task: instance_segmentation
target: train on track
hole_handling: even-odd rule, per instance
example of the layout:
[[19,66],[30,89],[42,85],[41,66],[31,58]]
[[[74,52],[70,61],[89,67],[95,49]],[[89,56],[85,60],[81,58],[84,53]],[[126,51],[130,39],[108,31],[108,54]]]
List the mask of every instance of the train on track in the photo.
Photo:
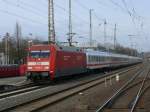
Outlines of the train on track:
[[109,68],[121,66],[125,65],[134,64],[141,62],[142,62],[142,59],[138,57],[134,57],[125,55],[111,53],[109,52],[105,52],[97,51],[90,49],[83,50],[83,49],[75,47],[62,46],[58,45],[53,44],[49,45],[32,45],[29,49],[29,53],[27,59],[27,78],[31,80],[46,79],[53,80],[60,77],[65,76],[76,74],[84,73],[90,71],[97,69],[105,68]]
[[26,64],[19,65],[11,64],[12,65],[8,64],[10,65],[0,65],[0,78],[8,77],[12,77],[23,76],[26,74]]

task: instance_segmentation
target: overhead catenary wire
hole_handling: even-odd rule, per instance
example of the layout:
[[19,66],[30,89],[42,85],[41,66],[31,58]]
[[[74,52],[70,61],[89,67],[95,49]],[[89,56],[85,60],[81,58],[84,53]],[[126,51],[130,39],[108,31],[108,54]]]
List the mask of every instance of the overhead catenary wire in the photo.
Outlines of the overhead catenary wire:
[[[87,10],[91,9],[89,8],[83,4],[82,5],[81,1],[77,0],[74,1],[81,7],[86,10]],[[95,11],[93,11],[93,16],[95,16],[95,18],[99,21],[104,22],[105,20],[105,18],[101,18],[97,15]],[[111,25],[109,22],[106,23],[112,27],[114,27],[112,23]],[[99,2],[101,3],[100,0]],[[112,29],[113,31],[113,28]]]
[[5,13],[5,14],[17,17],[27,21],[29,21],[33,23],[44,25],[46,25],[46,23],[43,23],[39,21],[34,20],[30,18],[20,15],[17,14],[13,12],[10,12],[6,10],[0,9],[0,12]]
[[91,9],[82,4],[79,0],[75,0],[77,4],[81,5],[79,6],[86,10],[90,10]]
[[[114,1],[114,0],[108,0],[108,1],[120,9],[121,11],[125,13],[128,14],[131,19],[132,22],[136,30],[138,32],[137,30],[139,29],[137,28],[137,23],[135,22],[135,19],[139,22],[139,18],[140,16],[137,16],[137,12],[136,15],[130,10],[129,9],[128,6],[125,0],[121,0],[122,3],[123,3],[123,6],[120,5],[119,3]],[[134,8],[132,8],[133,10]],[[124,7],[123,7],[124,6]],[[136,11],[135,12],[136,12]]]
[[120,8],[121,11],[126,13],[126,9],[123,7],[118,3],[112,0],[109,0],[112,4],[119,8]]
[[[138,32],[139,29],[137,27],[137,23],[135,22],[135,18],[139,23],[140,21],[139,20],[139,16],[135,15],[133,11],[132,13],[129,9],[127,4],[125,0],[121,0],[127,12],[131,19],[134,26],[138,33],[139,31]],[[134,9],[134,11],[135,11],[135,10]]]
[[[69,10],[68,10],[60,5],[56,3],[55,2],[54,6],[64,11],[65,13],[69,15]],[[79,19],[86,24],[90,24],[88,22],[78,15],[73,13],[72,11],[72,16]],[[47,2],[47,0],[44,1]],[[75,20],[77,20],[76,18]],[[43,3],[43,5],[44,5],[44,4]]]
[[22,3],[21,4],[17,4],[13,2],[11,2],[7,0],[4,0],[2,1],[8,5],[10,5],[14,7],[19,8],[23,10],[28,11],[28,12],[40,17],[41,18],[45,18],[43,19],[48,18],[45,16],[47,16],[45,12],[45,15],[43,15],[44,13],[41,14],[41,12],[40,14],[38,10],[38,12],[30,9],[25,6],[21,5]]
[[[23,16],[19,14],[15,13],[17,12],[7,11],[8,10],[1,9],[1,12],[6,14],[20,18],[27,21],[34,22],[34,23],[46,25],[48,23],[46,22],[42,23],[41,21],[38,21],[25,16]],[[7,0],[1,0],[5,3],[7,3],[7,5],[10,5],[17,8],[20,8],[24,11],[30,12],[31,13],[35,15],[35,16],[42,17],[41,20],[43,17],[44,21],[47,21],[46,17],[47,19],[47,17],[45,14],[45,18],[43,15],[39,15],[38,13],[32,12],[32,10],[25,8],[19,5],[12,3],[14,2],[10,2]],[[64,21],[60,20],[56,20],[56,19],[54,20],[58,23],[62,23]],[[19,2],[23,3],[20,1],[19,1]],[[46,14],[48,13],[44,13]]]
[[[86,10],[87,10],[91,9],[89,8],[83,4],[78,0],[75,0],[77,4],[81,7]],[[97,20],[104,22],[105,20],[105,18],[101,18],[97,15],[95,11],[93,11],[93,15],[95,16]],[[112,26],[113,26],[113,24],[107,23],[108,24]],[[96,1],[99,3],[102,3],[98,0]]]
[[41,12],[43,13],[44,12],[42,11],[47,12],[46,10],[42,10],[33,5],[26,3],[25,1],[19,0],[19,3],[23,4],[21,5],[25,5],[25,6],[30,8],[36,11]]
[[[16,10],[13,10],[4,9],[0,8],[4,11],[0,11],[0,12],[4,13],[8,15],[14,16],[30,22],[38,24],[47,25],[47,8],[44,8],[48,5],[46,4],[48,3],[44,2],[48,0],[43,0],[39,1],[40,2],[36,4],[36,0],[34,5],[34,3],[30,3],[26,1],[20,0],[18,0],[18,3],[14,3],[14,2],[10,0],[6,0],[6,2],[8,1],[13,3],[15,5],[10,5],[14,7],[16,7],[20,10],[14,11]],[[89,21],[86,16],[88,15],[88,9],[93,5],[89,4],[84,4],[84,1],[78,0],[72,0],[73,2],[78,4],[78,6],[74,8],[78,8],[82,7],[86,12],[87,10],[87,15],[85,12],[84,15],[82,16],[80,15],[82,14],[75,11],[73,11],[73,17],[75,17],[75,19],[73,19],[73,23],[75,31],[75,32],[79,33],[83,31],[80,30],[76,31],[78,28],[81,29],[88,31],[87,25],[89,25]],[[123,0],[126,2],[127,8],[122,4],[121,0],[118,2],[117,2],[114,0],[107,0],[110,1],[114,1],[110,3],[112,3],[117,7],[123,12],[129,15],[129,11],[131,14],[132,21],[134,17],[135,24],[140,26],[141,30],[144,25],[144,23],[138,14],[136,8],[132,5],[131,7],[127,6],[129,5],[127,1],[128,0]],[[57,28],[61,26],[62,24],[62,27],[67,27],[68,18],[65,18],[67,13],[69,13],[68,8],[67,8],[59,2],[57,2],[54,4],[57,9],[56,12],[56,17],[55,19]],[[95,10],[94,12],[93,10],[93,18],[94,34],[95,33],[98,27],[98,25],[103,23],[105,17],[107,20],[107,27],[108,31],[109,29],[113,30],[114,24],[114,23],[109,23],[109,21],[111,22],[111,20],[107,19],[107,17],[102,16],[99,14],[100,12],[99,10]],[[95,0],[95,2],[98,1],[99,5],[101,3],[102,6],[109,6],[113,5],[104,1],[98,0]],[[38,20],[40,19],[35,19],[35,16],[43,16],[39,18],[41,19],[44,18],[43,21]],[[64,13],[59,15],[58,11],[59,11],[63,12]],[[18,12],[25,12],[25,14],[23,15]],[[138,24],[137,23],[138,20],[136,19],[140,19],[140,23]],[[27,15],[28,11],[30,16]],[[57,16],[62,16],[62,18],[61,18]],[[12,9],[16,9],[14,8],[13,8],[11,7]],[[59,10],[60,8],[62,10]],[[117,29],[120,30],[120,28]],[[5,0],[0,0],[3,1]],[[96,9],[95,6],[94,8]],[[131,8],[132,10],[129,9]],[[40,6],[42,7],[39,7]],[[82,11],[84,12],[83,10]]]
[[[16,8],[21,8],[23,11],[28,11],[30,13],[34,14],[34,15],[39,16],[40,18],[43,18],[45,21],[47,21],[47,15],[46,14],[48,13],[45,10],[44,13],[41,12],[41,13],[38,13],[39,11],[37,8],[36,11],[33,11],[33,10],[29,9],[24,6],[22,6],[27,4],[21,1],[19,1],[20,2],[19,5],[12,2],[11,2],[7,0],[2,0],[4,3],[7,3],[9,5],[13,6],[13,7],[16,7]],[[57,20],[55,19],[55,21],[57,21],[58,23],[62,23],[63,22],[62,20]],[[31,5],[29,5],[31,9]],[[57,5],[57,7],[61,8]],[[62,10],[63,8],[61,7]],[[43,15],[45,13],[45,15]],[[23,4],[23,5],[20,4]],[[44,4],[43,4],[44,5]],[[64,9],[65,10],[65,9]],[[38,12],[37,11],[38,11]],[[42,13],[42,14],[41,14]]]

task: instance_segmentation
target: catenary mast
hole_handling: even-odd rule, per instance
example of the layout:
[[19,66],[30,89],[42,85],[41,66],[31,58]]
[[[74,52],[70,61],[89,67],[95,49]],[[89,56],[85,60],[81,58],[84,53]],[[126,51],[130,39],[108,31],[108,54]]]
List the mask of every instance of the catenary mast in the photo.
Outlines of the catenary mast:
[[53,0],[48,0],[48,42],[49,44],[54,43],[55,43],[55,32],[54,19],[54,4]]

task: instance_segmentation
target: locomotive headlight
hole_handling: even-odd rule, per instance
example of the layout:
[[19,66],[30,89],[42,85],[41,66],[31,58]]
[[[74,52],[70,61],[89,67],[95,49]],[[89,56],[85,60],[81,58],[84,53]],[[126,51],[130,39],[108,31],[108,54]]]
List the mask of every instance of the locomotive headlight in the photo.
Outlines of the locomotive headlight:
[[49,66],[47,66],[43,68],[48,69],[49,69]]
[[32,67],[28,67],[28,69],[32,69]]

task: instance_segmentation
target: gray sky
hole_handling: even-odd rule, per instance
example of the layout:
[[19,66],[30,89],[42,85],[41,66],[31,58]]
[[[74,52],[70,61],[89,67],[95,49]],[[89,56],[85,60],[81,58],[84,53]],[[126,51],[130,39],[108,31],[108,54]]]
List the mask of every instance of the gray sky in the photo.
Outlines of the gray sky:
[[[94,9],[93,14],[93,40],[96,40],[98,42],[103,43],[104,38],[103,34],[104,24],[103,26],[104,21],[102,20],[106,19],[107,23],[107,42],[113,43],[113,36],[114,24],[117,23],[117,42],[125,46],[131,46],[131,42],[128,35],[137,35],[132,38],[132,42],[135,44],[138,49],[142,49],[149,52],[150,48],[149,40],[150,41],[149,35],[150,21],[149,23],[150,17],[149,13],[150,7],[149,8],[150,0],[72,0],[73,26],[73,31],[77,34],[74,39],[80,43],[89,41],[89,9]],[[47,0],[0,0],[0,35],[3,36],[7,32],[14,33],[15,24],[17,20],[22,27],[22,31],[24,36],[30,35],[28,34],[33,32],[33,36],[39,36],[46,40],[47,40]],[[66,35],[68,31],[68,0],[54,0],[55,6],[55,24],[56,30],[57,40],[62,41],[66,41],[67,37]],[[86,38],[77,38],[81,36]]]

